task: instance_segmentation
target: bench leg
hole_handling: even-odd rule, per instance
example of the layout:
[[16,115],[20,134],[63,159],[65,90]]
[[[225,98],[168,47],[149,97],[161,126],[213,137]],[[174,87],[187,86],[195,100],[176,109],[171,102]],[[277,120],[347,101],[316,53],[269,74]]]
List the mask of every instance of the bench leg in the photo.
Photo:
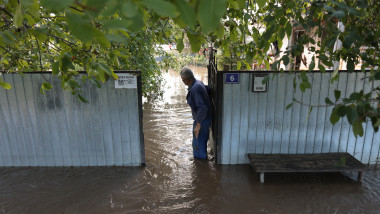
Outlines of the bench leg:
[[359,171],[358,174],[358,182],[361,183],[363,182],[363,171]]
[[264,172],[260,172],[260,183],[264,183]]

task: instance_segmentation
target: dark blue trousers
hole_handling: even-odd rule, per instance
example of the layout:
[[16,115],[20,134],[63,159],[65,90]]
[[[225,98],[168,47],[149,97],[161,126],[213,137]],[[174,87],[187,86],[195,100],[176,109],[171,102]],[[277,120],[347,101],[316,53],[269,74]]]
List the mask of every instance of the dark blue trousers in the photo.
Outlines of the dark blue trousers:
[[[207,120],[202,121],[200,131],[197,139],[196,139],[193,131],[193,144],[192,142],[194,158],[201,159],[207,159],[207,144],[209,136],[209,128],[211,123],[211,119],[207,119]],[[193,126],[193,130],[194,130],[196,123],[194,120]]]

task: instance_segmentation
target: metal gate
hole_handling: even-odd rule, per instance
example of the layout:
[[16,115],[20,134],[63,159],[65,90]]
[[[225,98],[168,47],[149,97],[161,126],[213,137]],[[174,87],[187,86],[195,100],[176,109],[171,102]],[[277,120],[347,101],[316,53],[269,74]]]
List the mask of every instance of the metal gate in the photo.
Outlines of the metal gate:
[[[3,79],[14,87],[10,90],[0,89],[0,166],[135,166],[139,166],[145,163],[144,145],[142,127],[142,101],[140,72],[130,71],[117,71],[118,76],[132,75],[135,87],[129,88],[115,88],[117,82],[109,81],[98,88],[93,84],[87,82],[82,88],[83,96],[87,98],[89,102],[85,103],[80,102],[68,92],[61,89],[59,79],[47,72],[41,72],[25,73],[24,77],[19,74],[3,74]],[[54,87],[43,96],[40,92],[40,87],[43,81],[50,81]]]
[[[214,140],[217,150],[217,163],[224,164],[249,164],[247,153],[266,154],[311,154],[341,152],[348,152],[363,163],[370,164],[377,164],[380,160],[380,132],[375,133],[370,122],[364,126],[364,136],[356,138],[353,134],[350,126],[345,117],[333,126],[328,119],[333,107],[314,108],[309,115],[309,106],[294,103],[292,108],[286,111],[286,107],[294,98],[303,103],[315,105],[324,105],[326,97],[334,98],[334,90],[339,89],[342,93],[342,98],[356,91],[364,90],[365,93],[380,85],[380,80],[374,83],[367,81],[369,73],[357,72],[349,73],[341,70],[339,80],[333,84],[328,83],[333,72],[322,73],[318,71],[308,72],[308,77],[313,87],[303,93],[293,88],[294,73],[287,71],[283,73],[278,73],[271,71],[217,71],[214,59],[210,57],[209,74],[209,85],[213,87],[212,96],[214,113],[212,127]],[[254,77],[264,75],[270,76],[266,92],[253,92]],[[228,84],[225,77],[232,74],[238,75],[240,80],[239,84]]]

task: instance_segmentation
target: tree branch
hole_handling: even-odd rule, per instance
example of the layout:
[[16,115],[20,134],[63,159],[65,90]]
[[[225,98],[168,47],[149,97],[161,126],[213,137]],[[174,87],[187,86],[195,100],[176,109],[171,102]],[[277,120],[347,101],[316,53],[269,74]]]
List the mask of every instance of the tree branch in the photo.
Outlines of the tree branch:
[[[356,104],[356,102],[346,103],[337,103],[333,104],[319,105],[313,105],[304,103],[298,100],[294,99],[293,102],[295,102],[301,105],[307,106],[310,107],[327,107],[334,106],[342,104],[346,106],[348,105],[355,104]],[[368,102],[371,103],[375,102],[378,100],[376,99],[369,99]]]
[[13,15],[7,11],[5,6],[2,6],[1,5],[0,10],[4,11],[7,15],[13,18]]
[[85,12],[84,11],[76,8],[72,6],[69,6],[69,8],[70,8],[77,11],[81,12]]
[[50,19],[61,18],[65,18],[65,16],[58,16],[50,17],[40,16],[41,19]]
[[66,44],[72,48],[73,46],[78,47],[77,45],[62,38],[51,34],[47,34],[48,36],[53,37],[62,41]]
[[57,47],[53,44],[49,42],[49,43],[48,45],[45,41],[44,43],[47,47],[51,48],[56,51],[58,52],[62,51],[62,49],[58,47]]
[[37,45],[39,54],[40,68],[41,73],[43,69],[42,63],[42,59],[40,47],[38,40],[34,35]]
[[87,6],[82,4],[77,1],[75,1],[75,4],[79,6],[83,9],[86,10],[86,9],[96,12],[97,12],[99,11],[95,8]]

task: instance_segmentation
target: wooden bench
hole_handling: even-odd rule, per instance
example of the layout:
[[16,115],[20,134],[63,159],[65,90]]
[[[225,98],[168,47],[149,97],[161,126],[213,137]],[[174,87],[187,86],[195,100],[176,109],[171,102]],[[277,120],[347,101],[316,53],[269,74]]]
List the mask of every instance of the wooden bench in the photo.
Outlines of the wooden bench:
[[335,153],[313,154],[254,154],[250,153],[248,156],[251,165],[254,170],[255,171],[260,173],[260,182],[264,184],[264,173],[269,172],[343,172],[345,171],[358,172],[358,182],[362,183],[363,177],[363,172],[366,166],[356,159],[351,155],[347,153]]

